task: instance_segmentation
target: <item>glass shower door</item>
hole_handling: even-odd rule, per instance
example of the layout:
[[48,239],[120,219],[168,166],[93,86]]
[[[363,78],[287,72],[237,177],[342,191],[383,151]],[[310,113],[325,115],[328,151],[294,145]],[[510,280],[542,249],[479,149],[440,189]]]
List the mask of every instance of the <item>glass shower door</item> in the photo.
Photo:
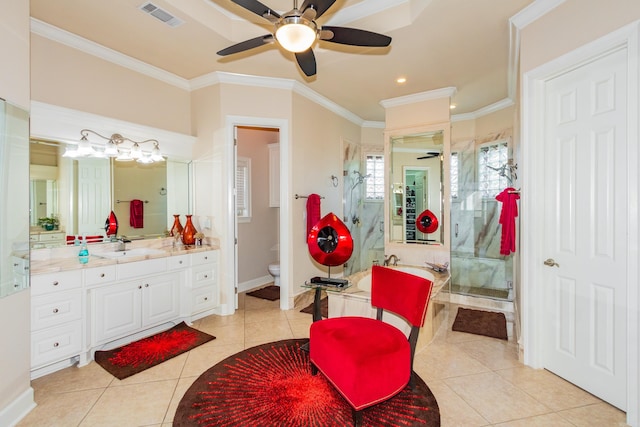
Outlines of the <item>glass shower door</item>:
[[511,184],[515,176],[515,167],[509,158],[509,147],[508,140],[502,139],[479,144],[474,141],[452,144],[451,173],[451,224],[451,293],[503,300],[512,300],[513,280],[513,255],[503,256],[500,252],[502,227],[499,223],[502,205],[495,197]]

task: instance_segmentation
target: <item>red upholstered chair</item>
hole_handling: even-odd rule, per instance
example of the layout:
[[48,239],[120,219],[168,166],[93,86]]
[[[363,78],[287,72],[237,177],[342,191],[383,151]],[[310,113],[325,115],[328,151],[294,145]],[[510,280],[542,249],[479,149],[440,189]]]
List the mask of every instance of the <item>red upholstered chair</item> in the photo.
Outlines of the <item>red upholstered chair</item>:
[[[362,418],[361,410],[391,398],[404,389],[410,382],[413,370],[413,360],[420,327],[423,325],[432,287],[430,280],[406,273],[396,269],[374,266],[372,272],[371,303],[377,310],[377,319],[351,316],[325,319],[312,323],[310,330],[310,358],[314,375],[319,369],[342,395],[353,408],[354,425],[360,425]],[[394,326],[382,321],[383,311],[389,311],[401,316],[412,325],[409,337]]]

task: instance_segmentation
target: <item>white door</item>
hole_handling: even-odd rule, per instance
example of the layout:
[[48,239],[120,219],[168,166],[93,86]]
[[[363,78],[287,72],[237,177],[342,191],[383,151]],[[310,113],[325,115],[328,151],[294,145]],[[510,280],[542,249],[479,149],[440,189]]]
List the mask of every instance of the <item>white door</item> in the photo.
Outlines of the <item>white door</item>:
[[545,223],[543,253],[547,259],[544,276],[545,289],[544,367],[621,409],[626,411],[627,337],[627,261],[628,182],[626,121],[627,111],[627,77],[625,49],[620,49],[574,69],[547,82],[545,92],[545,169],[543,174],[545,193]]
[[78,229],[77,233],[80,235],[104,235],[105,220],[109,215],[111,211],[109,161],[104,159],[84,159],[78,159]]

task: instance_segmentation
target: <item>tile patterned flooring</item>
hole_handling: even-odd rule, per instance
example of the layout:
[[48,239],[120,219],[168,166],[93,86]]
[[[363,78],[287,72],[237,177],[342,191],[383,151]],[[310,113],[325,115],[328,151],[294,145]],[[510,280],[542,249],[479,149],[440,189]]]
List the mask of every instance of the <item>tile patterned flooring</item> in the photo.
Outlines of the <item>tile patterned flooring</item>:
[[[18,427],[39,426],[85,427],[108,426],[170,426],[177,406],[185,391],[200,374],[221,360],[246,348],[276,340],[307,337],[312,316],[298,312],[309,301],[302,301],[294,310],[280,311],[278,301],[271,302],[240,294],[239,300],[240,309],[232,316],[210,316],[194,322],[194,327],[216,336],[214,340],[162,364],[121,381],[113,377],[93,362],[83,368],[71,367],[35,380],[32,384],[38,406],[19,423]],[[415,370],[430,387],[438,401],[443,426],[599,426],[626,426],[624,413],[547,371],[528,368],[518,362],[516,345],[513,340],[513,324],[509,323],[509,341],[450,331],[457,308],[453,304],[449,308],[447,320],[432,343],[416,354]]]

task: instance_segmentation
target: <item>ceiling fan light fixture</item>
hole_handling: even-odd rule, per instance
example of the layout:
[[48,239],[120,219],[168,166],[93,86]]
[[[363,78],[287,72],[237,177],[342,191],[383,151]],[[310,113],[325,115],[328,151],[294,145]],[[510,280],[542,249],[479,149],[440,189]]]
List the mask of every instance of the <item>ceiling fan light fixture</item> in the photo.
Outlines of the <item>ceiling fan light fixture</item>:
[[317,36],[317,28],[314,22],[299,16],[286,16],[277,24],[277,28],[275,33],[275,37],[281,46],[288,51],[296,53],[303,52],[309,49],[315,41]]

